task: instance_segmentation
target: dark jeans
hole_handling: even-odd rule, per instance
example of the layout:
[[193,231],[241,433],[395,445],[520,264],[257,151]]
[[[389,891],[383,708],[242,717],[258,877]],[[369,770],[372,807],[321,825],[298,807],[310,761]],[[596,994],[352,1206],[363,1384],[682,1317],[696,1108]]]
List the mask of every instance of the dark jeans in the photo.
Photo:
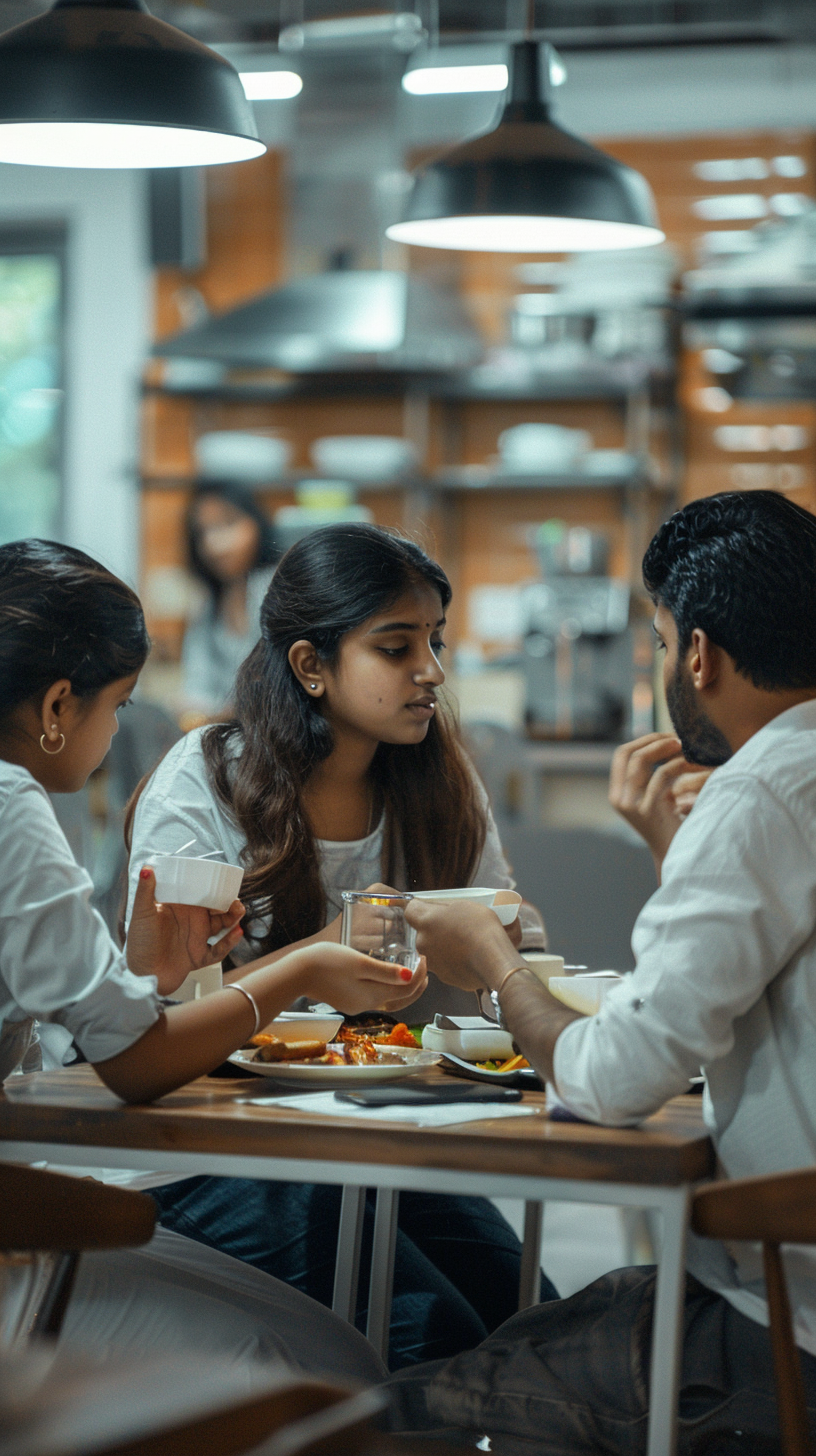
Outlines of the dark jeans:
[[[475,1350],[451,1359],[391,1376],[384,1387],[391,1397],[391,1429],[402,1432],[429,1432],[467,1439],[488,1435],[497,1456],[641,1456],[646,1451],[651,1335],[655,1284],[655,1269],[640,1267],[606,1275],[576,1295],[519,1313]],[[681,1392],[679,1456],[756,1456],[780,1452],[769,1331],[736,1311],[728,1302],[687,1275]],[[816,1432],[816,1357],[801,1355],[812,1428]]]
[[[517,1310],[521,1245],[505,1219],[487,1199],[404,1192],[400,1198],[388,1364],[393,1371],[424,1360],[446,1358],[476,1345]],[[152,1190],[163,1226],[236,1257],[290,1284],[325,1305],[331,1305],[341,1196],[340,1187],[200,1176]],[[373,1194],[367,1194],[356,1326],[365,1330],[374,1208]],[[542,1299],[557,1298],[554,1288],[542,1275]]]

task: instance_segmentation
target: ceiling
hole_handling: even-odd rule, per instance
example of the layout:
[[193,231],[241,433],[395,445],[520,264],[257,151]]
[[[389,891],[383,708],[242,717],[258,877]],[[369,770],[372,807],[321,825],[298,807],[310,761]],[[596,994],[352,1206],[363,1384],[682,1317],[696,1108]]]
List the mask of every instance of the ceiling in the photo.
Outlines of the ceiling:
[[[376,12],[408,11],[416,13],[433,32],[438,15],[438,31],[442,42],[495,35],[523,27],[528,8],[534,10],[534,25],[565,50],[667,45],[706,45],[728,43],[777,43],[816,40],[816,6],[812,0],[604,0],[529,0],[493,0],[368,0],[354,5],[353,0],[154,0],[150,10],[202,39],[276,41],[281,19],[288,24]],[[4,29],[49,8],[38,0],[0,0],[0,20]]]

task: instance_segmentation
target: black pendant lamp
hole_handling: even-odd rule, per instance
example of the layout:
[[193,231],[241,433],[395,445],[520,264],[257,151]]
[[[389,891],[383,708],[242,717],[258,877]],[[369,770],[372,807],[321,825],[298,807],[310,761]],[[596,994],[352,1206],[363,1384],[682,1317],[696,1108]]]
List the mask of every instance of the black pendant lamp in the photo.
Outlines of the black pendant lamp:
[[212,50],[151,15],[141,0],[59,0],[49,11],[0,35],[0,162],[80,168],[143,168],[211,165],[255,158],[266,150],[258,135],[252,109],[235,68]]
[[541,77],[539,43],[527,39],[512,46],[510,87],[507,104],[496,129],[452,150],[417,174],[405,220],[386,229],[389,237],[397,241],[426,247],[499,252],[564,252],[641,247],[664,241],[651,192],[643,176],[557,126],[551,118],[549,99],[549,46],[545,47],[545,82]]

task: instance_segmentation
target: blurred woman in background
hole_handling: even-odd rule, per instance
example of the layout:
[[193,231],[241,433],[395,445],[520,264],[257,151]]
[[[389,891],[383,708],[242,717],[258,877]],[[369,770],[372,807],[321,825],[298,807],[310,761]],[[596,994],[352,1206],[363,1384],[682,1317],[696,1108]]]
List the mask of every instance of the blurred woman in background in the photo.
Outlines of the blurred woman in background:
[[228,480],[210,480],[197,485],[186,519],[188,559],[191,571],[207,589],[208,597],[203,611],[187,628],[182,652],[183,692],[189,711],[201,719],[221,716],[231,707],[236,670],[258,640],[260,607],[278,558],[271,523],[247,486]]

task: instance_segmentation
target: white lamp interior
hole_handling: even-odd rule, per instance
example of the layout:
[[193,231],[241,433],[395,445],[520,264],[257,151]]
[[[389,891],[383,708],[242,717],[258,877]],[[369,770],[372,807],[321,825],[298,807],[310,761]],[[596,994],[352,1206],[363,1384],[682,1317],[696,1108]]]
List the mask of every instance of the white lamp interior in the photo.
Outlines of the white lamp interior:
[[665,235],[660,229],[610,221],[556,216],[468,215],[407,221],[394,224],[387,229],[387,236],[395,241],[412,245],[456,250],[505,252],[512,253],[589,251],[613,249],[628,249],[654,245],[665,240]]
[[266,151],[264,143],[256,139],[194,129],[108,122],[55,122],[33,121],[0,124],[0,162],[41,166],[99,168],[152,168],[224,164],[258,157]]

